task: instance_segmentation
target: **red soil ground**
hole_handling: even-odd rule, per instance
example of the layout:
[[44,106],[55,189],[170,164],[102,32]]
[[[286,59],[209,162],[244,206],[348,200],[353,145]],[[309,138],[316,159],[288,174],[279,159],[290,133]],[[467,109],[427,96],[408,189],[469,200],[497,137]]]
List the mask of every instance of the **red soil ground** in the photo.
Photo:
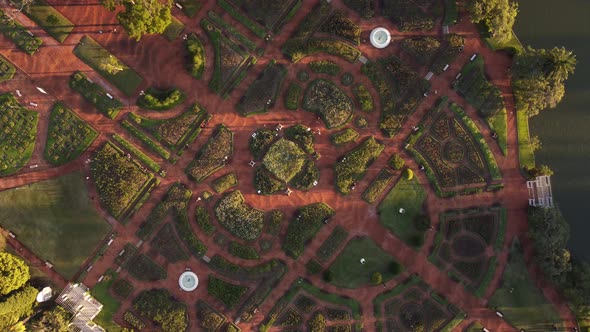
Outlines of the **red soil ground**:
[[[0,86],[2,92],[20,89],[24,96],[18,100],[26,104],[31,101],[39,103],[40,122],[36,149],[30,164],[39,164],[37,169],[25,168],[16,174],[0,179],[0,191],[55,177],[80,169],[88,175],[88,166],[83,162],[115,132],[137,143],[116,121],[108,120],[68,87],[68,78],[74,70],[82,70],[127,105],[118,119],[123,119],[130,111],[138,111],[154,118],[166,118],[182,112],[182,107],[162,113],[139,110],[133,105],[139,90],[133,98],[126,97],[73,55],[72,50],[83,35],[90,35],[145,78],[140,90],[152,86],[176,86],[187,93],[187,103],[198,102],[215,116],[197,140],[174,166],[146,150],[169,174],[127,225],[121,225],[100,208],[92,183],[87,184],[96,207],[119,235],[83,281],[91,288],[108,268],[114,268],[114,258],[127,242],[136,243],[135,231],[174,181],[180,181],[188,185],[196,194],[209,189],[206,184],[196,184],[188,180],[183,171],[217,124],[223,123],[234,132],[236,153],[227,167],[216,175],[231,171],[236,173],[240,181],[238,188],[252,206],[266,210],[281,209],[288,218],[297,207],[314,202],[325,202],[335,209],[336,215],[308,245],[302,257],[295,261],[279,250],[272,250],[264,259],[277,258],[285,261],[290,269],[281,282],[273,291],[250,323],[240,323],[241,330],[254,330],[295,279],[306,274],[304,264],[312,257],[337,224],[349,230],[349,236],[368,235],[403,264],[407,271],[399,278],[387,284],[387,290],[393,287],[405,276],[415,272],[437,291],[469,315],[458,330],[477,320],[492,331],[509,331],[516,330],[487,307],[487,300],[498,286],[507,260],[506,250],[500,256],[493,281],[483,299],[476,298],[427,261],[426,257],[433,240],[434,232],[430,233],[422,250],[418,253],[380,226],[375,207],[365,204],[360,195],[394,152],[402,154],[411,168],[417,169],[418,165],[401,149],[402,142],[437,98],[433,93],[423,102],[394,139],[384,138],[377,129],[379,118],[378,110],[366,116],[370,126],[358,131],[363,137],[374,135],[386,143],[386,150],[369,169],[365,179],[351,195],[344,197],[334,192],[332,168],[335,160],[350,148],[335,148],[328,140],[329,132],[308,112],[284,110],[281,98],[269,113],[249,118],[240,117],[234,110],[234,105],[271,58],[286,63],[280,51],[281,46],[316,2],[304,1],[302,8],[265,49],[265,54],[228,100],[223,100],[206,88],[212,73],[213,49],[207,42],[206,49],[208,63],[203,81],[196,81],[185,72],[182,37],[170,43],[161,36],[145,36],[140,43],[128,39],[113,14],[92,0],[48,0],[77,26],[63,44],[59,44],[22,14],[16,18],[43,39],[44,44],[35,56],[29,56],[20,51],[4,36],[0,36],[1,52],[23,71],[12,80]],[[504,177],[505,189],[496,193],[487,193],[443,199],[438,198],[422,172],[415,172],[427,190],[427,210],[436,227],[440,211],[501,202],[508,212],[508,226],[504,246],[507,250],[513,237],[519,237],[525,248],[531,272],[536,283],[559,311],[568,329],[575,327],[575,320],[565,303],[532,263],[532,246],[526,237],[527,225],[527,194],[518,163],[516,125],[511,87],[507,70],[511,63],[510,56],[490,51],[480,40],[475,26],[464,16],[450,31],[466,36],[465,50],[445,73],[431,78],[432,89],[463,107],[482,132],[494,154]],[[318,165],[321,171],[321,178],[317,187],[306,193],[296,191],[290,196],[258,196],[253,189],[253,169],[249,165],[248,138],[255,129],[263,126],[274,127],[279,123],[286,125],[301,123],[321,132],[316,138],[315,148],[322,156]],[[486,73],[501,90],[508,110],[508,156],[504,157],[489,134],[489,129],[466,102],[450,88],[450,83],[473,53],[480,53],[486,59]],[[60,99],[101,132],[100,136],[78,160],[60,167],[52,167],[42,160],[50,105]],[[189,304],[190,330],[198,330],[194,304],[197,299],[203,299],[220,310],[221,303],[207,294],[207,276],[211,271],[203,261],[192,258],[187,262],[170,264],[160,257],[147,253],[168,270],[169,279],[157,282],[138,282],[122,271],[120,275],[130,279],[135,287],[134,294],[124,301],[115,318],[120,322],[133,297],[143,290],[158,287],[168,288],[177,299]],[[365,328],[372,331],[374,322],[372,303],[373,297],[385,290],[381,287],[364,287],[356,290],[340,289],[323,282],[319,276],[310,276],[311,283],[330,292],[353,297],[361,303]],[[189,19],[175,8],[172,13],[186,25],[184,33],[194,32],[207,40],[198,23],[208,10],[214,10],[261,47],[264,43],[209,1],[195,19]],[[310,61],[320,58],[333,60],[371,90],[379,110],[378,95],[366,77],[360,73],[361,63],[351,64],[332,56],[318,55],[304,59],[300,64],[290,64],[286,83],[295,79],[295,74]],[[380,17],[369,21],[362,20],[339,0],[331,3],[361,25],[364,38],[375,26],[384,26],[392,32],[394,42],[407,36],[425,33],[400,33],[390,21]],[[181,292],[177,284],[177,276],[188,266],[201,276],[199,289],[192,293]],[[399,53],[399,47],[393,46],[378,51],[364,40],[360,48],[364,56],[370,59]],[[222,254],[231,261],[244,265],[256,265],[230,256],[210,238],[200,235],[209,248],[207,255]],[[61,287],[66,281],[50,269],[43,269]],[[40,263],[34,254],[23,248],[23,256],[32,263]],[[34,86],[41,86],[50,92],[50,96],[40,94]],[[440,25],[429,34],[441,36]],[[223,311],[231,319],[235,318],[235,311]],[[20,250],[22,245],[10,239],[10,244]],[[120,33],[98,33],[116,28]],[[148,253],[148,246],[143,244],[139,251]],[[197,203],[193,201],[190,207],[192,212]],[[428,70],[421,68],[420,74],[425,75]],[[414,62],[402,55],[403,61]],[[229,237],[224,230],[218,230]]]

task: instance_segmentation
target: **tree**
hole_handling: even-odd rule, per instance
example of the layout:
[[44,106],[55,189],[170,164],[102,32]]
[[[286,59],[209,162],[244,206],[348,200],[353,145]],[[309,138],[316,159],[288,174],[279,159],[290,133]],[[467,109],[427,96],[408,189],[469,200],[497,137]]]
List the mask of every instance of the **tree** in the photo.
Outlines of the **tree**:
[[65,311],[62,307],[57,306],[50,310],[43,311],[39,317],[33,320],[30,326],[30,330],[33,332],[67,332],[68,330],[69,313]]
[[575,70],[576,62],[577,64],[576,57],[572,51],[568,51],[564,48],[555,47],[546,53],[545,72],[548,79],[553,81],[562,82],[568,78],[569,74],[573,74]]
[[138,42],[144,34],[163,33],[168,26],[172,21],[171,9],[172,5],[172,1],[167,0],[164,4],[157,0],[101,0],[102,5],[111,11],[115,10],[117,5],[123,5],[125,10],[117,14],[117,18],[126,30],[131,38],[135,38]]
[[482,22],[486,25],[491,36],[501,41],[505,41],[511,37],[513,27],[518,10],[518,4],[510,0],[474,0],[469,2],[468,8],[473,22],[478,23]]
[[530,142],[530,146],[533,151],[537,151],[541,149],[542,145],[542,143],[539,137],[535,135],[536,136],[531,137]]
[[33,287],[27,285],[17,291],[13,292],[2,302],[0,302],[0,330],[3,331],[7,330],[11,327],[23,317],[32,314],[32,310],[38,291],[38,290]]
[[102,59],[99,66],[103,70],[113,75],[125,69],[123,65],[117,58],[112,55],[108,55],[110,56]]
[[6,252],[0,252],[0,295],[5,295],[22,287],[30,278],[29,268],[21,258]]
[[379,272],[374,272],[371,277],[371,281],[374,285],[378,285],[382,283],[382,274]]
[[414,175],[413,171],[409,168],[407,168],[405,172],[405,176],[407,180],[412,180],[414,176]]
[[414,225],[417,231],[424,232],[428,230],[431,226],[431,222],[427,215],[421,214],[416,216],[413,220]]
[[541,166],[531,168],[529,169],[525,169],[525,170],[527,174],[527,178],[531,180],[537,177],[538,176],[550,176],[554,174],[553,170],[548,166],[546,165],[539,165]]

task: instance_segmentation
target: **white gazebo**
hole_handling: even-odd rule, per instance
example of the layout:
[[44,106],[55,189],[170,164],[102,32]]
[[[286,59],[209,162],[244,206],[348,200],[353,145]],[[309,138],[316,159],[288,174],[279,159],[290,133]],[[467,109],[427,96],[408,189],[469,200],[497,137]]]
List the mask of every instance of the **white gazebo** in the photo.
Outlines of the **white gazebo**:
[[391,36],[388,30],[382,27],[378,27],[373,30],[370,34],[370,41],[373,46],[380,49],[386,47],[390,44],[391,40]]
[[182,290],[187,291],[191,291],[195,290],[198,286],[199,281],[197,276],[194,272],[190,271],[186,271],[180,275],[179,280],[179,285]]

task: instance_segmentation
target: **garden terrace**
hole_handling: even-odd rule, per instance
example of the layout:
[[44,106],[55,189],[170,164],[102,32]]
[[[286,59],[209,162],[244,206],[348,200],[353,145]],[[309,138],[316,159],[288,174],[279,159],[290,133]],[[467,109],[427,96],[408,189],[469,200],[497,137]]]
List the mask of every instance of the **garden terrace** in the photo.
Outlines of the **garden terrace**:
[[371,136],[366,139],[360,144],[350,151],[343,157],[339,159],[335,165],[335,185],[338,192],[345,195],[350,193],[356,182],[361,180],[364,176],[368,167],[376,160],[383,150],[385,146],[377,141],[374,137]]
[[158,232],[154,237],[150,243],[150,247],[163,257],[169,262],[174,263],[188,260],[189,257],[180,246],[176,236],[174,233],[174,227],[170,224],[165,224]]
[[79,157],[91,144],[100,134],[71,110],[60,103],[56,103],[51,110],[48,133],[44,154],[45,159],[50,163],[54,165],[60,165],[75,159]]
[[418,163],[424,167],[428,178],[439,196],[446,196],[453,195],[459,192],[468,194],[483,190],[491,182],[501,180],[501,175],[493,155],[472,120],[459,108],[454,104],[450,106],[453,112],[448,111],[446,99],[442,99],[427,115],[420,124],[420,130],[410,136],[407,142],[411,145],[408,149],[413,155]]
[[188,54],[187,56],[188,60],[187,66],[187,70],[191,76],[197,79],[201,79],[205,69],[206,59],[205,54],[205,50],[199,38],[192,32],[187,38],[185,42],[185,48]]
[[99,244],[111,230],[109,224],[98,215],[89,196],[83,176],[80,171],[15,189],[0,191],[0,224],[2,228],[13,232],[21,243],[43,260],[51,262],[57,272],[67,279],[72,278]]
[[516,237],[515,237],[508,255],[509,259],[504,271],[500,285],[493,294],[488,303],[489,307],[499,311],[503,314],[503,318],[518,329],[531,330],[538,329],[548,331],[554,329],[554,326],[561,327],[562,321],[557,309],[553,305],[543,294],[542,290],[536,287],[536,283],[530,274],[524,256],[523,251]]
[[[51,6],[44,0],[35,0],[27,5],[23,6],[22,12],[35,22],[51,36],[59,42],[63,43],[75,26],[71,22],[58,11]],[[20,7],[22,0],[10,0],[16,7]]]
[[230,283],[218,278],[213,275],[209,275],[208,286],[208,294],[221,301],[228,309],[232,309],[240,303],[243,297],[248,290],[248,287],[241,286]]
[[413,275],[410,279],[392,289],[378,295],[373,299],[375,317],[378,319],[378,326],[385,326],[387,330],[412,330],[419,327],[426,331],[451,331],[462,321],[465,315],[462,311],[436,293],[423,281],[418,276]]
[[152,119],[138,115],[134,113],[129,114],[129,120],[149,133],[160,142],[173,150],[178,155],[182,155],[186,146],[194,142],[201,131],[203,124],[207,122],[212,116],[196,103],[181,114],[175,117],[166,119]]
[[3,82],[11,80],[16,72],[16,68],[14,66],[8,59],[3,56],[0,55],[0,82]]
[[[90,37],[85,35],[80,41],[73,51],[75,55],[92,68],[127,96],[132,96],[143,80],[135,71],[124,64],[108,51]],[[119,70],[112,72],[107,71],[104,64],[111,59],[115,59]]]
[[302,108],[307,111],[314,113],[322,119],[328,129],[338,128],[346,124],[352,116],[353,112],[353,104],[349,96],[335,84],[329,81],[322,79],[316,79],[309,84],[306,89],[303,98]]
[[[358,59],[361,53],[355,46],[356,36],[361,30],[341,14],[333,11],[331,6],[326,3],[322,3],[309,12],[297,29],[295,33],[282,47],[281,52],[294,63],[299,61],[305,57],[321,52],[338,56],[352,63]],[[330,20],[333,15],[338,15],[334,20]],[[354,39],[351,43],[348,39]]]
[[23,167],[30,160],[35,148],[38,118],[38,113],[27,109],[23,108],[11,93],[0,95],[0,177],[15,173]]
[[375,13],[375,4],[373,0],[343,0],[344,4],[358,13],[361,17],[365,19],[369,19],[373,17]]
[[142,166],[138,165],[136,162],[125,156],[124,152],[110,143],[106,143],[93,155],[90,170],[91,177],[96,187],[102,205],[111,215],[120,220],[124,220],[127,215],[145,194],[149,193],[155,184],[155,180],[153,175],[142,170]]
[[189,178],[198,183],[202,181],[207,177],[225,166],[226,164],[233,155],[233,133],[228,128],[221,124],[216,129],[205,145],[200,149],[195,158],[187,167],[186,172],[188,174]]
[[224,195],[217,203],[215,207],[215,214],[221,225],[227,229],[230,233],[239,238],[248,241],[255,240],[260,234],[264,225],[264,211],[253,208],[245,203],[244,198],[239,190],[236,190]]
[[483,117],[494,131],[498,134],[498,143],[505,156],[506,154],[507,145],[506,141],[507,137],[506,126],[506,112],[504,102],[499,88],[490,83],[487,78],[484,71],[484,60],[482,56],[479,56],[472,61],[466,63],[461,72],[461,77],[457,80],[453,82],[454,89],[464,96],[468,103],[476,109],[479,115]]
[[156,281],[164,279],[167,277],[166,271],[152,259],[144,254],[138,254],[131,258],[126,265],[126,269],[129,273],[132,276],[136,279],[142,281]]
[[291,20],[301,6],[301,0],[276,1],[270,0],[255,0],[251,1],[235,0],[223,0],[218,2],[219,5],[238,21],[260,38],[265,38],[267,34],[266,30],[278,34],[284,24]]
[[118,99],[109,97],[106,91],[99,85],[91,81],[84,73],[77,71],[71,77],[69,83],[70,88],[81,94],[87,102],[91,103],[95,107],[108,118],[113,119],[118,115],[123,105]]
[[162,90],[152,87],[150,87],[144,94],[139,97],[137,101],[137,105],[142,108],[152,110],[167,110],[172,108],[182,103],[186,97],[184,93],[180,90],[176,88],[173,88]]
[[381,274],[382,279],[379,284],[387,282],[403,271],[403,267],[392,257],[376,244],[368,237],[354,237],[348,242],[346,246],[330,266],[329,270],[333,275],[333,279],[329,282],[337,287],[350,288],[354,289],[370,285],[371,283],[376,284],[372,277],[375,273]]
[[439,230],[435,238],[433,252],[428,259],[442,270],[457,279],[469,290],[479,297],[484,295],[494,274],[496,267],[496,258],[493,251],[499,252],[502,250],[506,225],[506,212],[504,208],[498,207],[490,208],[472,208],[462,211],[441,213]]
[[375,202],[379,198],[394,179],[394,174],[386,168],[383,168],[363,193],[362,197],[367,203],[371,204]]
[[38,49],[42,44],[42,40],[24,27],[14,19],[5,14],[4,11],[0,10],[0,32],[16,44],[17,47],[29,55],[33,55]]
[[274,104],[280,90],[282,83],[287,71],[283,65],[271,61],[265,68],[263,72],[259,76],[249,87],[236,106],[237,111],[244,116],[250,116],[256,114],[267,112]]
[[187,314],[187,308],[185,304],[177,301],[172,296],[166,289],[152,289],[141,292],[133,301],[133,307],[140,315],[153,321],[161,328],[163,332],[177,332],[186,330],[189,324]]
[[421,9],[417,2],[410,0],[391,0],[389,1],[384,1],[382,11],[383,16],[390,18],[393,22],[397,24],[400,31],[431,30],[434,28],[435,23],[433,18]]
[[205,19],[200,23],[209,37],[215,51],[214,70],[212,78],[209,84],[209,88],[217,94],[226,99],[231,92],[243,79],[247,74],[249,68],[256,63],[256,59],[240,48],[238,44],[224,36],[224,32]]
[[319,231],[325,222],[326,223],[334,214],[333,208],[323,203],[316,203],[302,207],[297,210],[292,220],[288,226],[286,236],[284,240],[282,248],[288,255],[296,259],[302,254],[305,244],[313,238]]
[[[393,233],[401,240],[415,249],[420,249],[424,242],[425,233],[429,227],[429,223],[420,222],[422,218],[428,219],[424,205],[426,196],[426,192],[416,176],[409,180],[404,177],[399,180],[378,206],[379,220],[382,225]],[[400,209],[403,209],[404,213],[400,213]]]
[[[260,331],[267,331],[272,327],[279,327],[304,328],[304,326],[309,325],[312,317],[321,311],[323,319],[328,321],[334,326],[336,322],[345,321],[348,323],[352,320],[357,320],[361,318],[361,308],[359,303],[354,299],[329,293],[315,286],[303,279],[299,278],[291,286],[288,290],[280,299],[272,309],[260,327]],[[307,324],[303,324],[307,319]]]

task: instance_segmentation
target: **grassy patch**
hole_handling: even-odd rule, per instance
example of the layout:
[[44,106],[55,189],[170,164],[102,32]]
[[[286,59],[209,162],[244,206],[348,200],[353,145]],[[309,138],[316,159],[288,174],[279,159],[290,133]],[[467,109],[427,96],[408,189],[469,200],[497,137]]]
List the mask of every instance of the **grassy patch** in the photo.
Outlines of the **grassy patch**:
[[71,110],[60,103],[56,103],[51,112],[49,124],[48,135],[44,152],[44,156],[47,161],[54,165],[61,165],[77,158],[87,149],[98,136],[98,132]]
[[529,273],[519,244],[515,240],[510,251],[510,258],[504,272],[502,286],[496,290],[490,299],[488,304],[490,307],[500,311],[504,315],[504,319],[518,328],[527,330],[531,329],[544,330],[546,331],[553,330],[553,324],[560,326],[561,322],[559,314],[543,295],[540,289],[537,288]]
[[85,63],[92,68],[121,91],[128,96],[131,96],[137,90],[143,79],[135,71],[119,61],[119,65],[124,69],[114,74],[112,74],[101,68],[102,61],[106,61],[110,57],[115,57],[108,51],[90,37],[85,35],[74,49],[73,53]]
[[27,186],[0,192],[0,223],[3,228],[13,231],[22,243],[43,259],[51,262],[54,266],[55,270],[68,279],[73,276],[99,243],[110,232],[110,226],[96,213],[87,193],[87,189],[81,174],[77,172],[49,180],[40,182]]
[[513,30],[510,38],[505,41],[501,41],[496,38],[487,37],[483,38],[486,44],[494,51],[505,50],[512,53],[520,54],[526,51],[516,35]]
[[491,117],[486,118],[487,123],[491,129],[491,130],[495,131],[498,137],[497,140],[499,146],[504,156],[507,156],[508,151],[507,150],[507,109],[503,109],[495,115]]
[[181,34],[185,27],[184,24],[177,19],[173,16],[171,16],[172,20],[171,22],[166,28],[162,34],[168,41],[172,41],[176,39]]
[[[330,267],[329,270],[333,272],[335,278],[330,282],[338,287],[351,288],[357,288],[369,285],[371,282],[371,277],[373,273],[380,272],[385,283],[403,270],[393,258],[377,245],[369,237],[356,237],[349,241],[347,245]],[[397,272],[392,268],[393,264],[398,267]],[[364,257],[364,265],[359,261]]]
[[535,162],[534,151],[533,151],[530,143],[529,120],[527,113],[524,111],[517,110],[516,114],[517,118],[517,126],[518,142],[519,156],[520,166],[528,168],[534,168]]
[[[423,206],[426,195],[426,192],[416,177],[411,180],[402,177],[382,201],[378,208],[380,223],[392,232],[403,241],[416,249],[422,246],[424,237],[424,233],[417,230],[414,224],[414,219],[425,211]],[[400,208],[404,208],[404,213],[400,213]]]
[[110,294],[109,290],[114,282],[117,275],[114,271],[108,270],[105,274],[105,276],[101,282],[96,284],[90,292],[92,296],[102,304],[103,308],[97,317],[93,321],[109,331],[115,331],[117,332],[122,330],[122,328],[112,320],[115,314],[120,307],[121,303]]
[[36,0],[24,7],[23,12],[24,13],[48,33],[48,34],[61,43],[65,40],[74,28],[74,24],[71,22],[58,11],[51,6],[44,0]]

